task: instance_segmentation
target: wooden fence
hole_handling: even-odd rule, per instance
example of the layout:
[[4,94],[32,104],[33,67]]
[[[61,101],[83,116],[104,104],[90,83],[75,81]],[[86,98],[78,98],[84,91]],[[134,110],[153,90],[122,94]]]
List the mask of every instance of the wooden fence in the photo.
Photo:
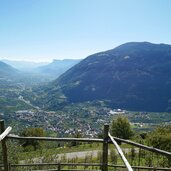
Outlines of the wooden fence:
[[4,169],[5,171],[9,171],[8,159],[7,154],[7,148],[6,141],[6,137],[10,132],[12,129],[13,128],[9,127],[5,130],[4,120],[3,122],[1,119],[0,124],[0,131],[1,135],[0,133],[0,139],[2,146],[2,152],[4,165]]
[[[140,148],[163,155],[169,157],[171,157],[171,153],[169,152],[150,147],[140,144],[127,140],[121,139],[116,137],[112,137],[109,132],[109,125],[104,125],[103,138],[104,139],[84,138],[64,138],[44,137],[24,137],[13,135],[8,135],[10,132],[12,128],[8,127],[5,131],[5,128],[4,121],[0,121],[0,139],[2,146],[3,163],[0,167],[4,167],[4,171],[11,171],[12,169],[13,168],[18,167],[22,167],[43,166],[55,166],[58,168],[54,170],[57,171],[66,171],[60,167],[65,166],[97,166],[101,168],[100,170],[103,171],[108,171],[108,168],[123,168],[129,170],[127,171],[132,171],[137,169],[139,170],[143,169],[144,170],[169,170],[171,171],[171,168],[152,167],[140,166],[131,166],[126,158],[123,153],[117,142],[119,141],[120,142],[132,145],[136,147]],[[12,164],[8,162],[8,158],[7,147],[6,141],[9,139],[22,140],[28,140],[51,141],[74,142],[101,143],[103,144],[102,163],[44,163],[24,164]],[[114,144],[122,160],[125,165],[118,165],[108,164],[108,145],[110,144]],[[55,169],[47,170],[50,171]],[[97,171],[99,170],[95,170],[93,171]],[[74,169],[71,170],[74,171]]]

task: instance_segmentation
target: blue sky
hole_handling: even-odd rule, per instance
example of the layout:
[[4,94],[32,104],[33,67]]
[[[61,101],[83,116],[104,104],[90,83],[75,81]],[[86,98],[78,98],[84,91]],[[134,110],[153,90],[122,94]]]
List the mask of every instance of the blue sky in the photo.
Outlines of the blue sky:
[[162,43],[171,44],[171,0],[0,0],[0,59],[5,58],[13,60],[44,61],[50,61],[53,59],[76,58],[84,58],[91,54],[110,49],[127,42],[136,41],[147,41],[155,43]]

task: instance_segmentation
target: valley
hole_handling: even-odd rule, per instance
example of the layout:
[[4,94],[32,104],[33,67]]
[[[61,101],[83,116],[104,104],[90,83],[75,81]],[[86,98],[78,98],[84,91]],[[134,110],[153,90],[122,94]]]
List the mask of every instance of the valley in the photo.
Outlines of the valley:
[[163,44],[155,44],[147,42],[130,42],[121,45],[113,49],[104,52],[100,52],[89,56],[76,65],[71,68],[59,77],[47,85],[37,88],[34,92],[38,95],[32,102],[36,104],[38,103],[43,107],[50,110],[58,110],[67,104],[98,100],[107,101],[111,101],[111,108],[120,108],[135,111],[165,112],[170,112],[171,90],[170,88],[171,84],[171,45]]
[[0,2],[0,127],[0,171],[80,171],[110,171],[115,170],[120,171],[171,170],[171,40],[170,36],[171,24],[171,1],[167,0],[128,0],[87,0],[83,1],[75,0],[5,0]]
[[65,137],[71,137],[79,133],[84,137],[98,137],[101,133],[103,129],[103,124],[107,123],[111,124],[112,120],[116,118],[120,115],[125,116],[129,119],[131,123],[131,127],[136,131],[141,133],[142,132],[148,132],[152,130],[161,124],[165,125],[169,125],[171,122],[171,117],[170,113],[163,113],[141,112],[136,112],[123,110],[113,109],[104,105],[104,103],[100,102],[92,103],[82,103],[65,106],[62,110],[54,111],[47,111],[39,109],[33,108],[21,110],[17,110],[14,112],[4,113],[6,114],[0,113],[0,118],[5,120],[7,124],[13,126],[13,133],[17,133],[26,128],[33,127],[40,127],[42,128],[51,135],[59,137],[63,137],[65,134]]
[[[164,143],[170,144],[170,136],[167,135],[170,131],[171,117],[170,108],[171,104],[170,83],[170,63],[171,46],[168,47],[167,56],[165,53],[165,45],[164,50],[158,49],[158,45],[147,43],[129,43],[108,51],[95,54],[73,65],[72,61],[55,61],[47,66],[42,66],[32,72],[26,72],[20,71],[7,64],[0,62],[1,67],[0,70],[0,120],[4,120],[6,125],[10,125],[13,128],[11,133],[15,138],[19,136],[36,136],[40,137],[45,136],[62,138],[66,137],[73,138],[103,138],[103,132],[104,124],[109,124],[110,128],[109,132],[118,137],[126,135],[126,139],[130,139],[136,142],[148,145],[170,151],[170,146]],[[23,141],[15,142],[9,141],[10,161],[13,163],[28,163],[56,161],[65,162],[71,160],[86,162],[87,158],[91,158],[92,162],[101,161],[102,154],[101,151],[102,146],[98,144],[74,142],[40,142],[34,141]],[[122,143],[122,147],[127,154],[140,156],[141,150]],[[71,62],[73,66],[64,72],[59,66],[62,62]],[[161,61],[156,63],[153,56],[156,52],[156,48],[161,51]],[[112,157],[114,153],[109,145],[109,156]],[[150,160],[145,157],[140,161],[145,163]],[[168,165],[167,157],[159,166],[163,164]],[[119,134],[117,136],[114,131],[117,127]],[[145,51],[149,48],[150,53],[146,54]],[[117,121],[119,126],[113,124]],[[117,163],[121,164],[120,159]],[[54,66],[59,62],[58,66]],[[61,75],[58,71],[62,72]],[[121,119],[119,124],[119,118]],[[132,163],[134,157],[131,160]]]
[[[162,44],[154,44],[146,42],[130,42],[117,47],[111,50],[91,55],[83,60],[55,60],[51,63],[37,68],[33,65],[32,72],[23,72],[23,70],[14,68],[17,64],[13,62],[13,67],[0,61],[1,68],[0,73],[1,82],[0,87],[0,113],[1,119],[5,119],[6,123],[14,127],[14,133],[27,127],[41,127],[49,133],[62,137],[63,135],[72,136],[78,132],[82,134],[86,137],[97,137],[101,132],[104,123],[109,123],[120,114],[124,115],[129,119],[133,129],[142,132],[150,131],[158,125],[162,123],[168,125],[171,120],[171,116],[169,112],[170,108],[170,101],[171,97],[169,85],[170,85],[170,64],[171,46]],[[58,70],[62,73],[60,76]],[[122,109],[121,112],[116,109]]]

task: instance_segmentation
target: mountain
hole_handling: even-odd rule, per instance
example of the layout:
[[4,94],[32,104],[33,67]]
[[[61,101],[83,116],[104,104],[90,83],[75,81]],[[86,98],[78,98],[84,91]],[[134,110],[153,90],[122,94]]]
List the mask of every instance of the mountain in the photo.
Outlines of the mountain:
[[60,75],[62,74],[70,68],[81,61],[80,59],[66,59],[62,60],[53,60],[53,62],[47,65],[43,66],[37,68],[36,70],[38,73],[45,74],[50,76],[54,76],[52,77],[56,78]]
[[19,84],[24,86],[27,87],[29,86],[30,87],[44,83],[46,83],[52,81],[52,79],[42,74],[35,73],[23,71],[17,69],[9,65],[4,62],[0,61],[0,78],[1,82],[0,87],[7,87],[11,86],[12,83],[13,87],[16,85],[17,86]]
[[38,67],[49,64],[45,62],[38,62],[40,63],[35,62],[25,61],[16,61],[4,59],[1,61],[4,62],[9,65],[15,68],[16,68],[21,71],[31,71]]
[[8,76],[9,77],[10,75],[10,77],[15,75],[18,74],[18,70],[5,63],[1,61],[0,62],[0,78]]
[[47,108],[56,109],[61,105],[67,103],[73,103],[89,101],[100,100],[108,101],[112,107],[130,110],[147,111],[171,111],[171,45],[163,44],[154,44],[147,42],[130,42],[119,46],[111,50],[94,54],[81,61],[81,62],[70,69],[53,82],[43,89],[39,90],[39,94],[41,91],[41,97],[37,101],[44,99],[44,104]]
[[51,63],[40,62],[40,63],[25,61],[15,61],[4,59],[1,61],[15,68],[20,71],[24,74],[29,74],[33,77],[38,76],[42,77],[45,79],[49,80],[53,80],[60,76],[62,74],[70,68],[81,61],[81,59],[71,59],[57,60],[53,60],[53,62]]

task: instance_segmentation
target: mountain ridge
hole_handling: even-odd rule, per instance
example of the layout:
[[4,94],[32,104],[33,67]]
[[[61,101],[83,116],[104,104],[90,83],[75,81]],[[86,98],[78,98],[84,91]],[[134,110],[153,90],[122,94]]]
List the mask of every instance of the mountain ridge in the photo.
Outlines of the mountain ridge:
[[46,88],[47,107],[59,106],[57,100],[62,94],[66,103],[73,103],[97,100],[110,100],[113,107],[118,108],[124,108],[130,110],[157,111],[163,111],[170,110],[171,96],[171,45],[163,44],[155,44],[147,42],[129,42],[107,51],[97,53],[89,56],[63,74]]
[[38,62],[24,61],[19,61],[4,59],[1,60],[1,61],[17,69],[21,71],[30,71],[36,68],[41,66],[49,64],[46,62]]
[[81,59],[66,59],[60,60],[54,59],[53,62],[47,65],[39,67],[36,70],[36,72],[45,74],[50,75],[51,75],[55,78],[56,78],[62,74],[70,68],[75,65],[81,61]]

